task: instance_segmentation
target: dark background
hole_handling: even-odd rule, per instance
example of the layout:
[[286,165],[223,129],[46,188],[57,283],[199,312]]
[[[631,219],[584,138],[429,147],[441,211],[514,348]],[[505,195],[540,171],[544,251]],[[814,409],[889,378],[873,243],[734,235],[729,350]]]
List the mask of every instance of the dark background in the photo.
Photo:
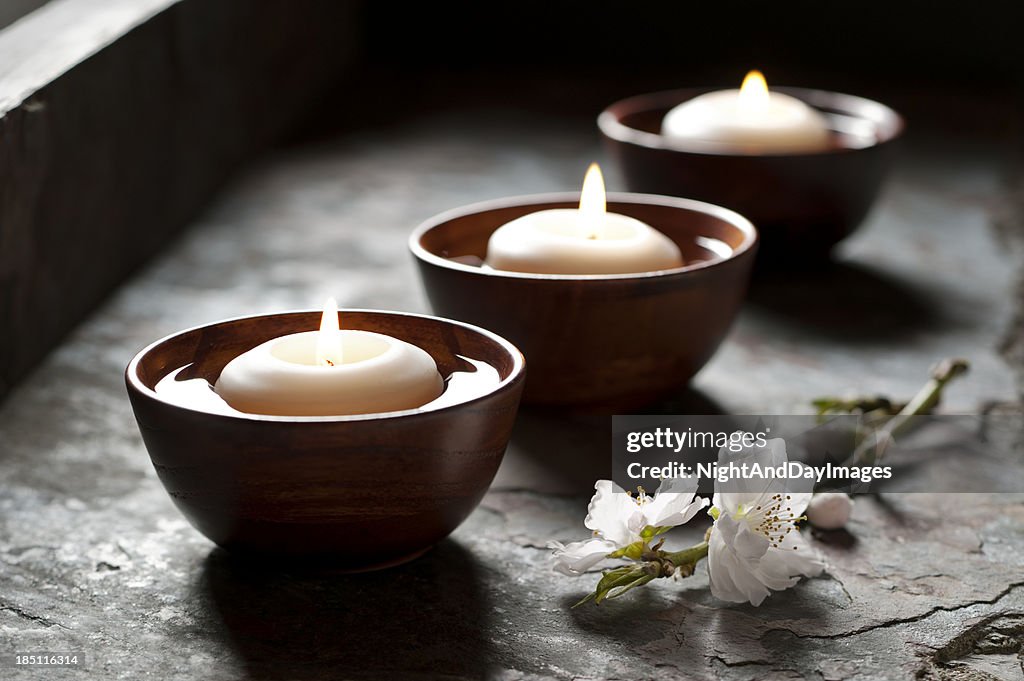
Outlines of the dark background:
[[[56,2],[0,31],[5,66],[36,65],[48,74],[28,89],[17,78],[0,80],[0,398],[90,311],[197,216],[226,181],[272,144],[316,144],[349,131],[449,111],[468,119],[500,116],[507,130],[534,124],[538,116],[560,119],[574,130],[590,130],[597,148],[596,114],[618,98],[660,89],[695,86],[737,87],[748,69],[761,68],[771,85],[793,85],[849,92],[882,101],[902,113],[909,123],[905,142],[928,154],[964,146],[1021,165],[1022,25],[1018,3],[768,2],[401,2],[358,0],[166,0],[164,9],[117,33],[104,13]],[[17,0],[22,8],[38,4],[37,0]]]
[[[771,85],[797,85],[850,92],[883,100],[911,115],[919,113],[951,131],[967,126],[1007,135],[1015,126],[1023,86],[1020,7],[1011,2],[945,3],[868,1],[856,3],[806,2],[541,2],[532,0],[513,3],[459,2],[425,3],[370,2],[361,5],[357,65],[326,100],[314,129],[352,123],[372,112],[375,120],[431,110],[459,109],[475,104],[553,113],[594,115],[613,100],[647,91],[699,85],[737,87],[748,70],[758,67]],[[993,101],[995,110],[989,115],[975,105],[979,98]],[[967,98],[975,101],[970,107],[959,106]]]
[[371,59],[409,69],[440,69],[486,75],[491,68],[540,69],[554,65],[594,73],[629,75],[636,71],[678,71],[680,78],[703,77],[722,78],[755,65],[825,86],[835,78],[843,80],[881,77],[888,82],[911,82],[921,86],[948,81],[997,84],[1019,76],[1020,4],[1012,3],[871,2],[840,3],[816,1],[758,2],[531,2],[510,3],[453,2],[437,3],[368,3],[367,14]]

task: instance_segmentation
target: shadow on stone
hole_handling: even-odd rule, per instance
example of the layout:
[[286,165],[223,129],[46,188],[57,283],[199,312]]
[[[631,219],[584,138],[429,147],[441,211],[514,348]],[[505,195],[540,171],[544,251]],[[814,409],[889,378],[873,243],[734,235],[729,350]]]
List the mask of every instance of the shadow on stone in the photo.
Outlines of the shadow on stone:
[[[511,468],[527,462],[532,476],[543,475],[545,479],[534,486],[550,493],[565,494],[592,494],[595,480],[612,478],[612,413],[582,413],[532,407],[520,408],[505,463]],[[720,405],[699,391],[685,386],[676,394],[660,402],[634,411],[638,414],[726,414]]]
[[579,414],[533,408],[523,408],[518,415],[512,436],[509,455],[529,460],[531,467],[544,475],[546,485],[555,487],[561,494],[584,494],[592,492],[595,480],[611,478],[611,416],[601,414]]
[[825,530],[812,528],[811,533],[815,540],[823,544],[843,550],[853,550],[857,545],[859,541],[857,537],[844,528],[831,530]]
[[488,630],[484,615],[489,609],[480,583],[479,566],[471,553],[449,538],[418,560],[388,570],[357,574],[272,569],[254,561],[243,561],[218,548],[209,553],[198,584],[211,605],[212,618],[219,621],[228,644],[242,660],[249,678],[270,681],[280,679],[428,679],[442,676],[476,678],[485,676],[490,652],[481,632]]
[[907,514],[893,503],[889,497],[881,493],[872,493],[868,495],[864,495],[864,499],[870,499],[885,518],[886,524],[898,526],[907,526],[912,524],[912,519],[908,518]]
[[723,406],[699,390],[688,386],[677,393],[672,395],[658,403],[641,410],[634,412],[640,414],[724,415],[729,414]]
[[764,274],[751,283],[747,311],[771,314],[812,334],[831,340],[868,343],[904,338],[921,332],[942,330],[951,324],[936,302],[909,283],[891,274],[864,265],[847,262],[836,262],[831,267],[819,271],[799,273],[785,272]]
[[623,644],[638,646],[664,637],[670,622],[685,618],[686,606],[676,603],[667,603],[663,594],[656,594],[653,587],[642,587],[632,590],[621,597],[603,601],[599,606],[591,602],[575,608],[571,607],[591,590],[601,576],[596,572],[592,580],[582,577],[578,595],[561,599],[560,605],[570,613],[574,622],[579,628],[608,639],[618,645]]

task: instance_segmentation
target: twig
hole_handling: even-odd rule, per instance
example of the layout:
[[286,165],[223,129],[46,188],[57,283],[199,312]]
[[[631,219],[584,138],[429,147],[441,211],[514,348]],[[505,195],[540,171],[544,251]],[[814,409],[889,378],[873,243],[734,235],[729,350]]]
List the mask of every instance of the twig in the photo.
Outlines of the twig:
[[897,435],[905,431],[911,424],[914,417],[929,414],[939,404],[942,392],[947,383],[966,373],[970,365],[965,359],[944,359],[932,368],[930,380],[921,389],[896,415],[889,419],[870,436],[861,441],[848,461],[856,465],[876,465],[883,457],[889,445]]

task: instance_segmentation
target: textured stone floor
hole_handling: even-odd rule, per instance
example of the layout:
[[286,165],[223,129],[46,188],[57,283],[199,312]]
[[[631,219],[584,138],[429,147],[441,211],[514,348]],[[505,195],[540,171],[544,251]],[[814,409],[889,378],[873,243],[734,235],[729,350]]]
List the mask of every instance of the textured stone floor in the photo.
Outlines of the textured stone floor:
[[[599,153],[589,121],[493,111],[421,117],[283,149],[244,172],[182,239],[114,296],[0,407],[0,651],[86,651],[83,669],[51,671],[0,668],[0,678],[326,679],[331,678],[815,678],[1020,678],[1024,621],[1024,495],[907,495],[860,499],[847,535],[812,538],[831,563],[827,575],[770,598],[761,608],[721,604],[710,597],[703,569],[684,583],[662,582],[598,608],[568,609],[593,583],[551,574],[546,541],[582,538],[586,499],[595,478],[608,474],[603,418],[524,412],[494,489],[455,535],[420,560],[386,572],[350,576],[285,573],[233,561],[187,525],[160,487],[136,429],[123,386],[123,367],[138,348],[172,331],[229,316],[316,306],[329,294],[348,306],[427,310],[404,241],[419,220],[461,203],[506,195],[577,187],[587,163]],[[952,354],[969,357],[974,371],[950,392],[946,408],[970,413],[993,406],[1017,415],[1022,366],[1019,277],[1024,221],[1004,148],[949,138],[938,144],[911,144],[871,220],[841,251],[840,264],[810,284],[794,277],[759,283],[726,345],[685,393],[663,410],[701,406],[746,413],[805,412],[809,399],[823,393],[866,391],[908,396],[920,385],[932,360]]]

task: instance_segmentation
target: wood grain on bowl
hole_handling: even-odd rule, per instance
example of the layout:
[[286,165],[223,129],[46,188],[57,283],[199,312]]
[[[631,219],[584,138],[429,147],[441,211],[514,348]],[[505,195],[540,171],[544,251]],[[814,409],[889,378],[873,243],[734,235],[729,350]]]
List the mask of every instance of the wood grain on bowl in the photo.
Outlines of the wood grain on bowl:
[[411,410],[387,414],[337,417],[287,417],[215,414],[170,403],[154,391],[157,382],[173,370],[192,364],[181,378],[203,378],[213,383],[231,358],[275,336],[316,329],[321,312],[298,312],[236,319],[186,331],[158,342],[139,353],[126,370],[128,392],[146,446],[159,477],[174,502],[193,525],[214,542],[235,553],[252,553],[267,557],[313,560],[344,569],[366,569],[398,563],[422,553],[457,527],[483,497],[504,455],[522,392],[525,366],[519,351],[503,338],[465,324],[431,317],[399,313],[342,310],[344,327],[386,333],[422,347],[435,359],[443,376],[467,369],[462,356],[484,361],[496,368],[501,380],[488,394],[431,411]]
[[864,220],[874,202],[891,165],[895,144],[905,128],[903,118],[889,107],[871,100],[827,91],[780,87],[774,89],[801,99],[825,114],[832,132],[832,145],[825,150],[786,154],[744,154],[718,149],[713,144],[680,146],[659,134],[663,116],[673,107],[709,90],[697,88],[643,94],[613,103],[597,119],[608,152],[621,171],[629,190],[698,199],[736,210],[753,222],[760,232],[759,267],[816,267],[827,260],[832,247],[856,229]]
[[499,271],[469,264],[484,257],[489,235],[502,224],[528,213],[544,209],[572,207],[578,203],[578,194],[550,194],[492,201],[457,209],[428,220],[415,231],[409,241],[434,313],[481,326],[512,340],[525,354],[531,368],[523,400],[531,403],[611,410],[640,406],[684,386],[713,354],[725,336],[744,297],[757,243],[756,231],[746,218],[717,206],[677,198],[613,193],[608,195],[608,210],[634,217],[664,233],[678,245],[686,263],[681,269],[622,275],[546,275]]

